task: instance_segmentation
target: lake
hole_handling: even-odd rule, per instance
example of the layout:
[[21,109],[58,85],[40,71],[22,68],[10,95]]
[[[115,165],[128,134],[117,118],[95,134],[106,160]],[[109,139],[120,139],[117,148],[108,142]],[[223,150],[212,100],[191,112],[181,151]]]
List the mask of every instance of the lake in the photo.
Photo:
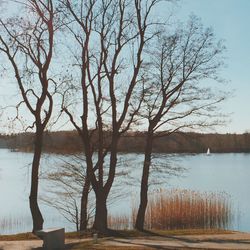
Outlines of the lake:
[[[230,227],[230,229],[250,232],[250,200],[249,196],[250,188],[250,154],[237,153],[221,154],[212,154],[209,156],[202,154],[173,154],[169,155],[165,154],[154,154],[154,170],[151,176],[151,190],[162,188],[187,189],[201,191],[225,192],[229,195],[232,202],[234,214],[234,221]],[[30,165],[32,158],[32,153],[11,152],[6,149],[0,149],[0,234],[10,234],[32,230],[32,223],[29,208],[28,200],[30,180]],[[123,193],[119,198],[114,200],[110,203],[109,210],[112,214],[130,213],[131,209],[131,201],[137,199],[139,194],[139,181],[141,174],[141,163],[143,159],[143,154],[119,154],[119,165],[118,169],[129,171],[117,179],[113,191],[114,193],[118,190]],[[55,209],[41,203],[41,208],[45,221],[44,227],[65,227],[67,231],[71,231],[76,228],[70,223]],[[41,167],[44,172],[59,162],[57,155],[44,155]],[[173,172],[175,176],[169,176],[168,171],[162,171],[162,169],[168,169],[169,166],[183,169],[177,173]],[[40,188],[40,196],[43,196],[47,183],[42,180]],[[160,175],[157,169],[161,169]]]

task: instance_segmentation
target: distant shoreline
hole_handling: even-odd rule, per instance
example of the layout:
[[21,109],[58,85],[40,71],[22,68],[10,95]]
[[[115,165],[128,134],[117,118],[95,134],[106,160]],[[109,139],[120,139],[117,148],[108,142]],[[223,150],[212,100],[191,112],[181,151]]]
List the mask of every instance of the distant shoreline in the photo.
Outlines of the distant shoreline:
[[[188,154],[205,153],[209,147],[212,153],[250,153],[250,133],[238,134],[212,134],[190,133],[175,133],[168,136],[163,136],[155,139],[154,142],[153,153],[183,153]],[[80,139],[78,136],[76,131],[60,131],[58,132],[46,132],[44,136],[44,147],[43,151],[47,153],[68,154],[72,154],[84,152],[84,148]],[[21,133],[23,134],[5,135],[0,135],[0,148],[5,148],[12,149],[24,152],[32,152],[33,146],[33,133]],[[121,153],[144,153],[144,148],[146,136],[145,132],[131,132],[122,136],[118,145],[118,151]],[[98,136],[94,134],[92,142],[94,149],[98,148]],[[107,131],[105,135],[105,142],[107,145],[110,141],[109,132]]]

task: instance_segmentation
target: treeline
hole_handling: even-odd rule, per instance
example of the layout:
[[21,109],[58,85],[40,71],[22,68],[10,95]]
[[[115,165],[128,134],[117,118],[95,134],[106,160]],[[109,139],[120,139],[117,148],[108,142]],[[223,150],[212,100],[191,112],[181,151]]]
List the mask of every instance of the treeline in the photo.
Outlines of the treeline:
[[[161,153],[205,153],[208,147],[212,150],[211,151],[216,153],[243,152],[250,152],[250,133],[238,134],[212,134],[190,133],[174,133],[170,135],[156,138],[155,137],[153,151]],[[70,154],[82,152],[84,148],[80,139],[76,131],[60,131],[56,132],[46,132],[44,138],[44,152],[55,153]],[[23,134],[0,135],[0,147],[2,148],[6,147],[11,149],[30,152],[33,148],[33,139],[34,135],[31,133],[21,133]],[[131,132],[122,136],[118,146],[119,152],[143,152],[146,139],[146,134],[143,132]],[[110,133],[106,132],[105,138],[107,146],[110,139]],[[95,145],[93,145],[94,148],[98,146],[98,139],[93,132],[93,137],[97,139],[94,141]]]

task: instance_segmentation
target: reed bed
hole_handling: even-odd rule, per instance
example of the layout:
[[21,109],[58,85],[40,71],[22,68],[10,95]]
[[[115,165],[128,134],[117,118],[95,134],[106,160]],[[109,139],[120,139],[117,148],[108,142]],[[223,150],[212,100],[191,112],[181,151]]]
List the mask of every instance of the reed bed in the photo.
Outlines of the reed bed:
[[26,229],[26,228],[30,228],[30,224],[31,226],[32,224],[31,218],[19,216],[21,217],[15,216],[17,217],[10,216],[7,216],[0,218],[0,234],[7,234],[15,232],[20,232]]
[[[227,229],[231,223],[232,217],[231,204],[229,196],[223,192],[218,193],[212,192],[200,192],[189,190],[182,190],[178,189],[166,190],[161,190],[149,194],[149,199],[145,221],[145,229],[155,229],[162,230],[183,229]],[[114,216],[109,218],[109,226],[114,229],[122,229],[131,228],[135,223],[136,216],[137,212],[138,204],[133,204],[131,216]]]
[[130,216],[126,215],[118,215],[114,216],[108,216],[108,227],[113,229],[116,230],[122,230],[131,229],[131,225],[132,225],[131,221]]
[[185,229],[189,228],[218,229],[227,229],[230,222],[231,212],[229,198],[225,193],[204,193],[188,190],[161,190],[158,192],[150,195],[148,207],[146,214],[145,227],[149,229]]

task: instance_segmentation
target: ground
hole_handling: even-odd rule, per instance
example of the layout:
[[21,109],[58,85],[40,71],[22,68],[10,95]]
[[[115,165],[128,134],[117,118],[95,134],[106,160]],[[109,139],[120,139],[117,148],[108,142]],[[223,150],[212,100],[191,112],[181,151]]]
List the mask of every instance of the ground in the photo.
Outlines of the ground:
[[[145,236],[111,237],[105,237],[98,240],[96,245],[91,238],[86,238],[82,239],[71,237],[66,239],[66,249],[71,250],[89,249],[90,250],[96,249],[101,250],[101,249],[112,250],[123,250],[127,249],[130,250],[153,249],[218,249],[236,249],[234,250],[246,249],[250,250],[250,233],[232,232],[228,233],[220,233],[204,234],[206,233],[189,235],[180,233],[175,235],[171,233],[166,235],[161,234],[157,235],[156,233]],[[38,250],[42,249],[42,241],[37,239],[23,240],[7,240],[0,236],[0,250]]]

